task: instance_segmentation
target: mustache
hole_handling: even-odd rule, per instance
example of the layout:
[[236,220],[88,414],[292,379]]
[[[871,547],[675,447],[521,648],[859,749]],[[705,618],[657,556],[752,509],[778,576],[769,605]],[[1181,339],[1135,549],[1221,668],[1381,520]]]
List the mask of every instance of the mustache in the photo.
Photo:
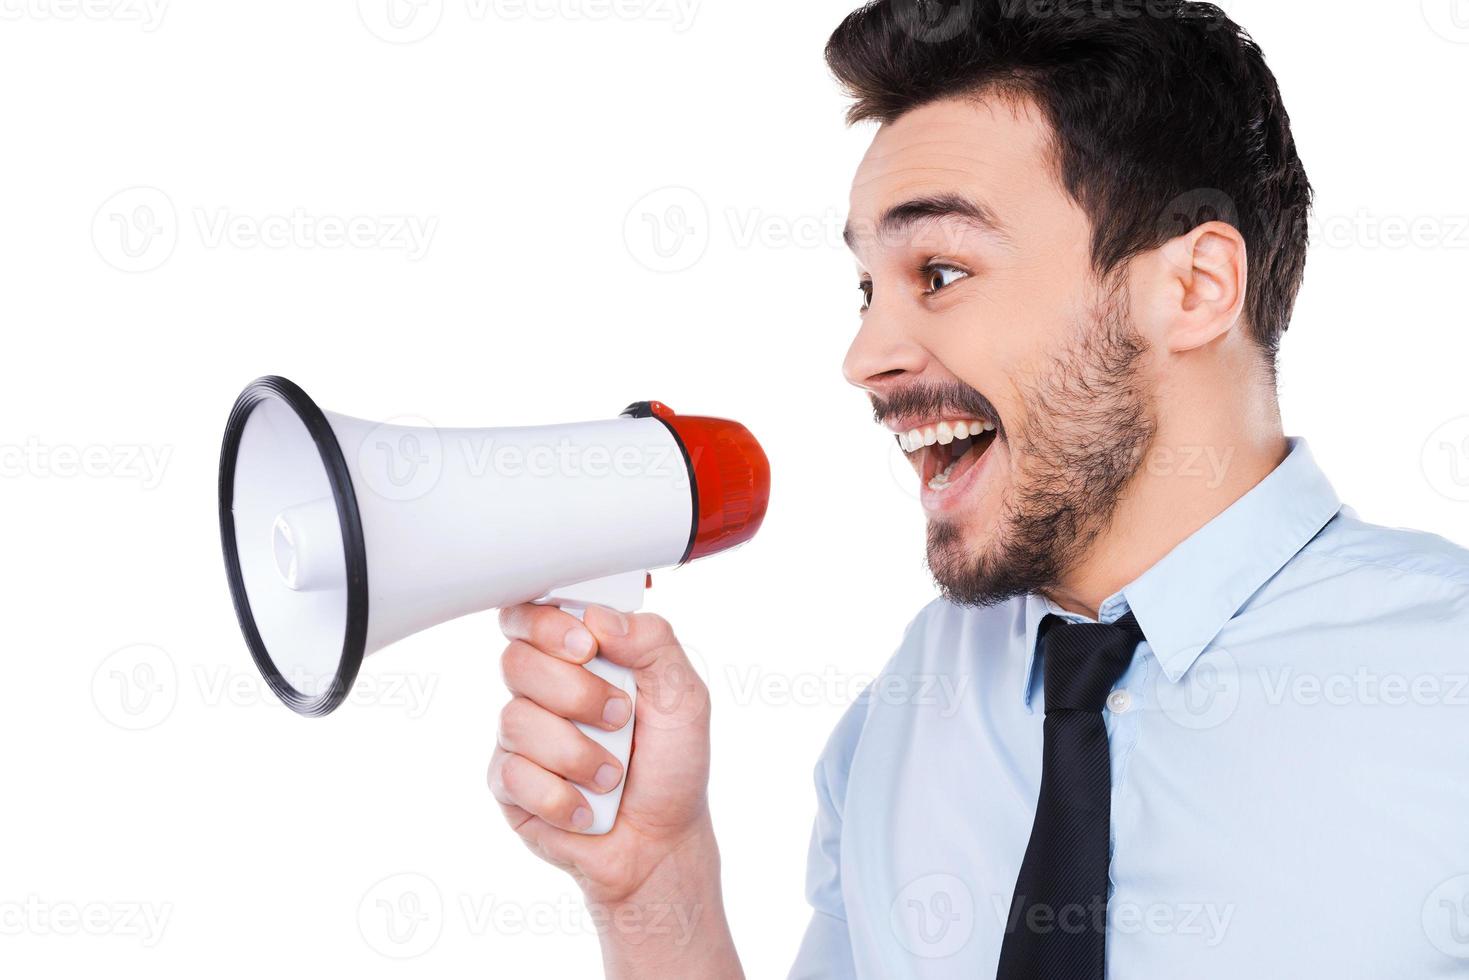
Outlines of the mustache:
[[930,383],[916,383],[896,391],[885,398],[874,394],[870,396],[874,420],[878,425],[884,425],[895,419],[910,416],[944,416],[974,418],[995,423],[997,434],[1003,432],[1000,416],[994,405],[979,391],[965,384],[953,382],[940,384]]

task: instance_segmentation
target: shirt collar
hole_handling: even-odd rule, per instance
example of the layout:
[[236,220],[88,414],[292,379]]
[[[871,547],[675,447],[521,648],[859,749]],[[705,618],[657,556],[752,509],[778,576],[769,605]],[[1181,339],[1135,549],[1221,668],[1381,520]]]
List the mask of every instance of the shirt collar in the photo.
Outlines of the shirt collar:
[[[1287,458],[1257,486],[1184,541],[1132,583],[1106,600],[1099,611],[1099,622],[1110,623],[1132,610],[1167,678],[1176,684],[1247,600],[1307,544],[1341,510],[1341,502],[1303,440],[1291,438]],[[1067,613],[1041,595],[1029,595],[1025,608],[1026,650],[1023,697],[1029,707],[1034,689],[1037,635],[1041,621],[1050,613],[1081,623],[1087,618]]]

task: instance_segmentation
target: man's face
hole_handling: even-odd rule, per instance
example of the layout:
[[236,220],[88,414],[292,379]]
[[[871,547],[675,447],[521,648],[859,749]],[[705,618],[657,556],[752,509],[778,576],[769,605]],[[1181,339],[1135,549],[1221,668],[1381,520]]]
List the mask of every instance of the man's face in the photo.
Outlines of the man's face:
[[1129,323],[1125,287],[1100,284],[1090,265],[1091,224],[1058,184],[1049,124],[1032,105],[994,98],[981,101],[948,100],[915,109],[880,129],[854,179],[848,230],[863,288],[862,325],[843,366],[848,380],[870,392],[878,420],[892,429],[914,468],[929,521],[928,562],[945,595],[958,602],[985,604],[1054,586],[1105,527],[1154,434],[1149,390],[1141,374],[1148,347]]

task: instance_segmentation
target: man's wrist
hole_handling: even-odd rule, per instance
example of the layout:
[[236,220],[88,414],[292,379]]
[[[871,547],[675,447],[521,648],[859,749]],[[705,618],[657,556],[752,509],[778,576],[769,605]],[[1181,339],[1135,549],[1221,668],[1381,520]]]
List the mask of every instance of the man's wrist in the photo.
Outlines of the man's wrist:
[[732,980],[743,977],[725,916],[720,878],[720,858],[711,823],[706,815],[685,839],[669,851],[636,890],[614,902],[591,903],[602,946],[606,977],[622,980],[675,976],[688,980]]

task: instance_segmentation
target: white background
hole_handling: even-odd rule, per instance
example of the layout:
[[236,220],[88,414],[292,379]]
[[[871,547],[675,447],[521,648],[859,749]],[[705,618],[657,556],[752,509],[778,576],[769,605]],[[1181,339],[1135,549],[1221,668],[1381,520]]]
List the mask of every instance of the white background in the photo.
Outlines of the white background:
[[[859,299],[839,236],[849,178],[869,136],[846,129],[820,51],[850,0],[522,0],[432,0],[396,30],[381,0],[231,4],[158,0],[0,0],[4,367],[0,393],[0,585],[7,639],[0,699],[4,792],[0,857],[0,970],[14,976],[352,975],[358,977],[587,976],[599,973],[596,943],[568,878],[534,860],[504,826],[483,781],[502,693],[494,616],[470,617],[408,640],[368,662],[362,695],[325,721],[296,718],[262,688],[239,637],[218,553],[215,483],[219,436],[234,395],[257,374],[285,373],[329,408],[372,419],[417,414],[440,424],[494,425],[606,418],[639,397],[743,420],[765,443],[776,492],[762,536],[737,553],[656,578],[649,605],[671,618],[702,665],[715,696],[713,804],[733,928],[751,977],[782,976],[804,927],[803,862],[814,802],[808,774],[830,728],[933,592],[920,563],[922,522],[906,468],[838,372]],[[1469,78],[1469,5],[1460,0],[1238,1],[1226,6],[1260,41],[1280,77],[1318,198],[1317,241],[1282,367],[1288,430],[1308,437],[1343,496],[1371,521],[1427,528],[1469,543],[1469,333],[1463,291],[1469,248],[1461,95]],[[387,911],[413,912],[417,931],[387,931]],[[353,220],[353,242],[331,237]]]

